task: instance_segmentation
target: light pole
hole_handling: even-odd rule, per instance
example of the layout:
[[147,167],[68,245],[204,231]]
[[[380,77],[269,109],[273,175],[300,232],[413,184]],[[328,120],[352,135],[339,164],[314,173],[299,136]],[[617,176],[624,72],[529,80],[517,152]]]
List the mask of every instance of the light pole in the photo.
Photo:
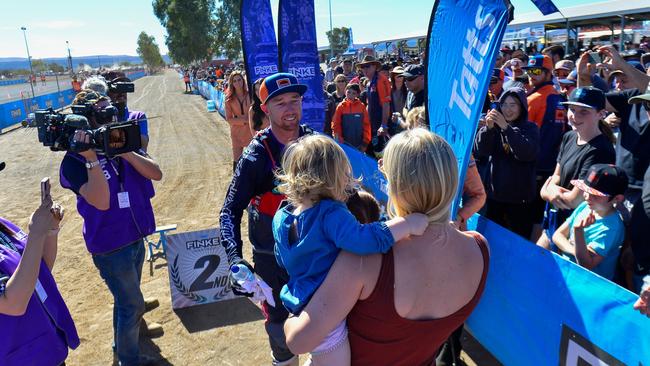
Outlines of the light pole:
[[66,41],[66,43],[68,54],[68,65],[70,73],[71,78],[74,74],[72,60],[69,45],[69,41]]
[[32,66],[31,57],[29,53],[28,42],[27,44],[26,33],[26,27],[22,26],[21,29],[23,31],[26,49],[29,63],[30,71],[30,79],[29,81],[31,89],[33,99],[35,96],[32,80],[32,76],[34,76],[34,74]]
[[[333,38],[332,18],[331,1],[332,0],[329,0],[329,13],[330,33],[330,58],[333,58],[334,56],[333,51],[333,47],[331,39]],[[329,66],[329,61],[327,65]]]

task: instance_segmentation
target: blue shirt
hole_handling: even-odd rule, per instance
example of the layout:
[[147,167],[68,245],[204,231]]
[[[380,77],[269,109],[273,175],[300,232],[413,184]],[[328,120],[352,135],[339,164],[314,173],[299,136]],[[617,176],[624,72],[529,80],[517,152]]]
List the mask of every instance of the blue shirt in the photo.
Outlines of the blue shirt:
[[[586,245],[599,255],[604,258],[592,271],[607,279],[612,280],[614,276],[619,251],[624,239],[625,228],[622,220],[616,211],[604,217],[595,219],[595,223],[583,229]],[[589,214],[591,210],[588,206],[586,202],[582,202],[573,212],[567,220],[571,229],[569,238],[572,242],[574,238],[573,227]],[[573,262],[577,262],[574,256],[564,254],[562,255]]]
[[[278,263],[287,270],[290,277],[289,281],[281,290],[280,297],[285,307],[293,314],[298,314],[307,303],[313,294],[323,281],[341,249],[360,255],[388,252],[394,243],[394,239],[388,227],[382,222],[360,224],[347,208],[344,203],[329,199],[325,199],[297,215],[293,215],[294,207],[288,205],[278,210],[273,219],[273,233],[275,241],[275,253]],[[290,240],[291,229],[295,227],[294,240]]]

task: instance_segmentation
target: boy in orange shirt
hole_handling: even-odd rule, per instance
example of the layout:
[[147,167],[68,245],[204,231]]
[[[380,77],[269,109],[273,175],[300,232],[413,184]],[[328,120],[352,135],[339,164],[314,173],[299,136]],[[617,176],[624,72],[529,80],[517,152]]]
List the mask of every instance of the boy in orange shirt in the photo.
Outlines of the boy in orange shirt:
[[332,132],[335,140],[342,143],[344,142],[364,152],[371,140],[371,128],[369,114],[364,104],[358,99],[360,92],[360,88],[358,84],[351,83],[346,86],[346,97],[337,107],[334,115],[332,119]]

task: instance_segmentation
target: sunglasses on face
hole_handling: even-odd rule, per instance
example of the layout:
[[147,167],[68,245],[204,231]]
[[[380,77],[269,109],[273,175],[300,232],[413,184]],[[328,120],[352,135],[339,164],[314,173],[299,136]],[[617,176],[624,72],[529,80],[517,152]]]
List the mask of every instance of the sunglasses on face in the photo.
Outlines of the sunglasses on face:
[[543,70],[539,68],[532,68],[534,69],[530,69],[526,70],[527,74],[529,75],[538,76],[542,74]]
[[411,76],[413,77],[409,77],[405,78],[405,80],[411,82],[418,78],[418,76]]
[[369,68],[373,65],[367,64],[365,65],[361,65],[360,68],[364,69]]

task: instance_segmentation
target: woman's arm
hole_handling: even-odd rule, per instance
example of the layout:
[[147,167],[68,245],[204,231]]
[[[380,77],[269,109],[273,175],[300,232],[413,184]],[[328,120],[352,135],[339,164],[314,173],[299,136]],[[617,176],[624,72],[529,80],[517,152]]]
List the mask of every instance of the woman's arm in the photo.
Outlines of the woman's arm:
[[226,101],[225,106],[226,118],[227,122],[231,125],[246,125],[248,122],[248,116],[246,115],[237,115],[233,112],[230,101]]
[[156,162],[152,159],[133,152],[128,152],[119,156],[124,159],[136,169],[143,177],[157,181],[160,181],[162,178],[162,172],[160,168]]
[[568,209],[573,208],[568,205],[564,200],[562,194],[570,191],[558,185],[560,178],[560,165],[556,164],[555,170],[553,174],[547,181],[542,188],[540,192],[541,198],[559,208],[564,209]]
[[464,199],[463,206],[459,209],[457,214],[462,221],[458,224],[462,226],[468,219],[482,208],[486,201],[486,193],[475,163],[468,167],[463,185],[463,195],[468,199]]
[[38,277],[45,239],[47,233],[53,225],[52,215],[50,211],[52,203],[51,199],[46,199],[41,205],[33,214],[29,226],[29,233],[22,257],[15,271],[6,284],[4,293],[0,295],[0,314],[5,314],[13,316],[20,316],[24,314],[35,287],[36,281]]
[[561,199],[566,205],[569,210],[575,208],[584,200],[583,193],[579,188],[575,187],[572,190],[563,192],[560,195]]
[[[110,207],[110,195],[107,181],[101,166],[96,166],[87,170],[88,178],[87,182],[82,185],[79,189],[79,194],[90,204],[98,210],[108,210]],[[92,149],[84,152],[80,153],[86,160],[88,162],[94,162],[99,160],[96,154]]]
[[[42,258],[51,272],[56,260],[58,248],[58,236],[60,223],[63,218],[64,214],[64,210],[62,206],[57,203],[53,203],[51,211],[54,219],[53,225],[46,235]],[[49,196],[48,199],[52,199]]]
[[316,348],[320,343],[339,323],[345,319],[361,295],[363,287],[364,271],[369,270],[368,266],[364,267],[364,257],[367,261],[367,257],[357,256],[348,252],[341,251],[330,269],[326,278],[299,316],[288,318],[284,326],[287,346],[295,354],[301,354],[309,352]]

